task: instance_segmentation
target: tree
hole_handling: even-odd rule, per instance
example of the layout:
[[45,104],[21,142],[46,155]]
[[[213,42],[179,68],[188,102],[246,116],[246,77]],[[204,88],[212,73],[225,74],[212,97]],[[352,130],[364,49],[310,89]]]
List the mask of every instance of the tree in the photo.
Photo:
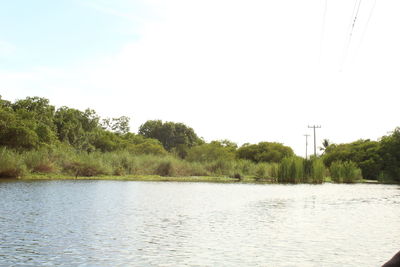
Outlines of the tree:
[[322,145],[323,146],[319,147],[320,151],[323,151],[323,155],[325,152],[331,144],[329,140],[327,139],[323,139]]
[[362,140],[362,139],[351,143],[335,145],[331,144],[325,151],[323,158],[324,164],[329,168],[333,162],[338,161],[344,162],[351,161],[357,164],[357,166],[362,170],[362,176],[366,179],[377,179],[382,170],[382,166],[383,162],[382,158],[380,154],[380,143],[376,141],[366,140]]
[[209,143],[204,144],[192,147],[188,152],[186,159],[189,161],[208,162],[220,160],[232,160],[235,158],[235,154],[237,145],[227,140],[221,141],[213,141]]
[[6,100],[3,100],[1,94],[0,97],[0,108],[11,108],[11,102]]
[[94,149],[93,145],[89,143],[92,135],[96,133],[99,128],[99,118],[93,110],[88,109],[83,112],[76,109],[65,107],[61,107],[56,111],[55,118],[55,123],[59,140],[70,144],[76,148],[85,150],[90,151]]
[[118,118],[114,118],[110,119],[111,118],[103,119],[102,121],[102,125],[103,129],[115,132],[119,134],[124,134],[128,133],[130,129],[129,124],[130,118],[125,116],[122,116]]
[[46,125],[52,130],[54,129],[54,123],[55,107],[49,104],[49,100],[45,98],[37,97],[28,97],[22,100],[18,100],[14,103],[11,106],[21,119],[32,120],[36,121],[38,123]]
[[0,145],[7,146],[7,147],[19,149],[19,148],[26,149],[31,149],[36,148],[39,144],[39,139],[36,133],[31,128],[21,125],[15,125],[17,124],[9,126],[9,127],[0,133]]
[[203,142],[196,134],[193,129],[189,127],[182,123],[166,122],[164,123],[160,120],[149,120],[139,127],[139,134],[145,137],[149,138],[153,138],[159,140],[167,151],[173,151],[173,149],[178,150],[178,152],[187,152],[183,150],[185,150]]
[[382,157],[383,161],[382,166],[382,173],[385,177],[393,180],[400,181],[400,128],[396,128],[391,135],[382,137],[380,141],[380,153]]
[[[0,145],[15,149],[31,149],[36,148],[42,144],[47,143],[52,143],[54,135],[52,133],[50,126],[52,122],[48,120],[47,124],[39,120],[40,116],[34,111],[29,112],[29,105],[16,108],[16,106],[7,101],[1,100],[0,107]],[[28,100],[24,103],[30,103]],[[43,111],[43,109],[38,109]]]
[[241,147],[237,150],[237,157],[241,159],[246,159],[251,160],[255,162],[279,162],[285,157],[289,157],[295,155],[291,148],[280,143],[272,142],[261,142],[257,144],[246,144]]

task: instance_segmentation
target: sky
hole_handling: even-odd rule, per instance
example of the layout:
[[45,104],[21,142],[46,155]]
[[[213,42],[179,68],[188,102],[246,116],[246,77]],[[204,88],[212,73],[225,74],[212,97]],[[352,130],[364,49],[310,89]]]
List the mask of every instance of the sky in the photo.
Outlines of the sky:
[[[400,85],[400,37],[398,33],[400,1],[396,0],[313,0],[138,0],[15,0],[0,2],[0,94],[2,98],[13,101],[30,96],[46,97],[57,107],[66,106],[83,110],[89,108],[96,110],[101,117],[131,117],[131,131],[137,132],[138,127],[148,120],[156,119],[185,123],[207,141],[227,139],[237,143],[279,142],[292,147],[299,156],[305,153],[305,134],[314,134],[308,125],[322,125],[317,131],[317,147],[325,138],[334,143],[342,143],[365,139],[376,140],[400,125],[397,91]],[[309,140],[308,152],[313,150],[312,135]]]

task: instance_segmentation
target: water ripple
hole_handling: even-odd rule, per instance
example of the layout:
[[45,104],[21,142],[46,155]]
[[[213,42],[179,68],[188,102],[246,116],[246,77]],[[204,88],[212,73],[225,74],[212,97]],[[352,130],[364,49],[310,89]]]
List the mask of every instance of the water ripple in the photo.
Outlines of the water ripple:
[[298,266],[379,266],[399,249],[400,227],[400,191],[398,186],[388,185],[257,185],[235,184],[179,183],[158,183],[103,181],[48,181],[44,182],[14,182],[0,183],[0,224],[2,228],[0,235],[0,266],[270,266],[275,267]]

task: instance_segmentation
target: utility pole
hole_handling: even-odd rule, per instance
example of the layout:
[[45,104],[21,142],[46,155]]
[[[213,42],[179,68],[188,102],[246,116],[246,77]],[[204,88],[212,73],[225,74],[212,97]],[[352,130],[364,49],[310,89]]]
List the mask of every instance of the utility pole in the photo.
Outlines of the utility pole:
[[316,130],[314,129],[318,128],[322,128],[321,127],[320,125],[314,125],[312,126],[308,126],[308,128],[313,128],[314,134],[314,155],[316,158]]
[[306,138],[306,152],[305,156],[306,154],[305,159],[309,158],[308,157],[308,137],[311,135],[307,134],[304,134],[304,135]]

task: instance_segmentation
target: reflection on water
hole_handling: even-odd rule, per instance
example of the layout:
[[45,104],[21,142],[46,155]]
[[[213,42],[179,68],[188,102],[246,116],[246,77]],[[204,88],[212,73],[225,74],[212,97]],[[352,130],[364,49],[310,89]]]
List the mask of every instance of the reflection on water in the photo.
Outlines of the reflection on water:
[[47,181],[43,182],[0,182],[0,266],[230,266],[379,266],[399,250],[400,230],[400,191],[398,186],[382,185],[264,185],[185,183],[160,183],[103,181]]

